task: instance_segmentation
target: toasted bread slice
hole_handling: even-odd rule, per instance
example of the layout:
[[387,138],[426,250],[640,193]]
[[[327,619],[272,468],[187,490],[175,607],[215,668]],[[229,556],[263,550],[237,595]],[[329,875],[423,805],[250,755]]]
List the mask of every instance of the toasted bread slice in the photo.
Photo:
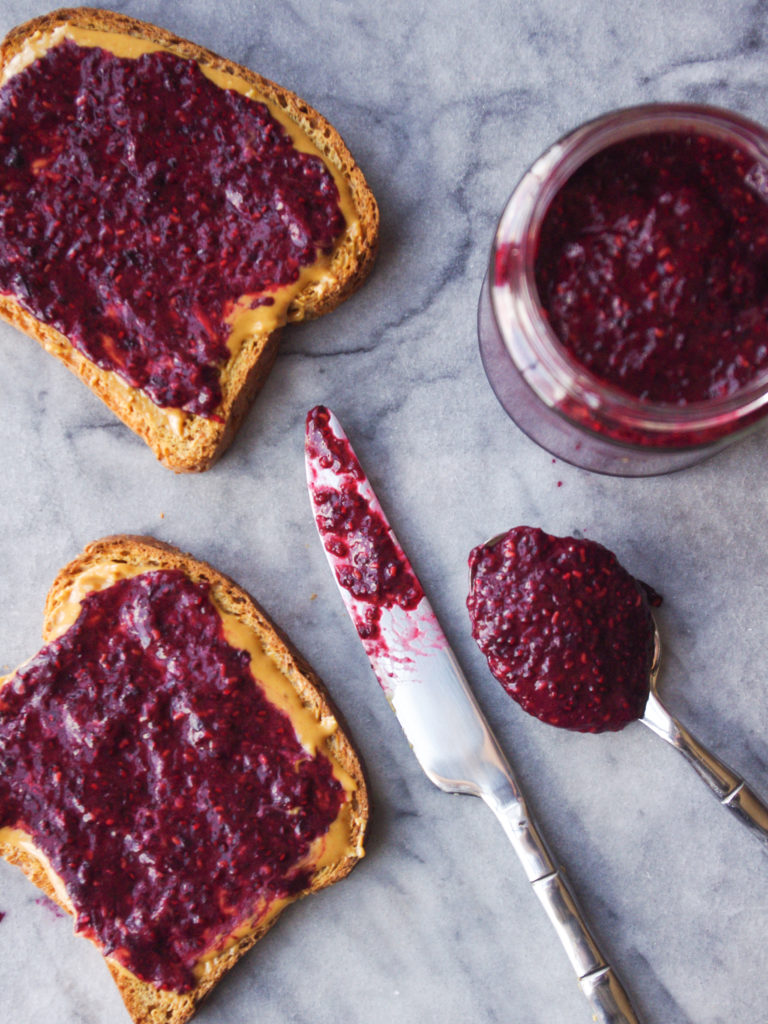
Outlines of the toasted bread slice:
[[[0,83],[7,88],[13,79],[55,48],[67,42],[88,48],[100,47],[117,57],[129,60],[160,50],[194,63],[220,90],[232,90],[262,104],[299,151],[319,157],[339,192],[338,207],[347,223],[329,251],[317,250],[315,263],[302,265],[297,279],[265,291],[227,298],[227,314],[216,328],[229,331],[226,343],[229,353],[217,367],[207,366],[205,373],[219,374],[220,402],[213,411],[187,411],[167,403],[157,404],[136,384],[137,380],[102,358],[99,365],[50,321],[57,317],[35,310],[25,298],[24,264],[42,260],[34,251],[22,251],[21,281],[0,295],[0,315],[41,343],[79,376],[130,428],[142,437],[165,465],[178,472],[206,470],[226,448],[274,362],[280,330],[286,322],[312,318],[332,310],[361,284],[371,268],[378,242],[378,207],[367,183],[337,131],[325,119],[294,94],[251,71],[160,28],[114,12],[92,8],[63,9],[23,24],[10,32],[0,47]],[[139,315],[129,307],[127,333],[135,331]],[[176,346],[194,347],[191,337],[168,339]],[[101,212],[107,226],[113,212],[107,202]],[[122,296],[109,299],[109,310],[126,301]],[[77,302],[77,287],[67,289],[68,301]],[[121,237],[119,249],[123,254],[131,239]],[[14,154],[7,155],[6,167],[13,163]],[[209,226],[215,235],[218,226],[215,221]],[[91,336],[101,333],[90,324]],[[14,274],[18,266],[18,256],[14,255]],[[71,247],[63,259],[71,259]],[[146,248],[146,238],[137,239]]]
[[[162,574],[180,572],[184,579],[203,586],[223,623],[227,644],[250,653],[250,672],[271,703],[287,715],[303,750],[330,763],[336,792],[344,793],[337,815],[324,834],[313,839],[309,855],[300,861],[301,890],[282,892],[271,903],[259,905],[258,912],[219,934],[214,943],[193,952],[191,982],[175,989],[136,974],[127,958],[114,953],[106,961],[133,1020],[139,1024],[183,1024],[194,1012],[199,1002],[238,959],[264,935],[284,907],[294,899],[327,886],[345,876],[363,854],[363,841],[368,819],[368,799],[361,763],[338,720],[317,677],[245,592],[209,565],[149,537],[113,536],[93,543],[58,574],[45,603],[44,640],[61,655],[60,641],[72,635],[72,623],[83,615],[83,600],[99,591],[103,599],[128,580],[135,584]],[[0,787],[0,855],[21,868],[51,899],[86,923],[99,908],[78,906],[33,834],[17,822],[8,824],[9,803],[18,797]],[[0,759],[8,749],[7,733],[3,732],[3,717],[8,727],[14,712],[8,708],[14,692],[25,685],[39,689],[39,680],[26,684],[21,674],[39,662],[37,657],[0,682]],[[139,722],[127,722],[126,727],[140,759],[146,757]],[[76,720],[75,701],[71,694],[63,716],[68,730]],[[57,793],[62,815],[71,813],[73,805]],[[98,745],[89,740],[87,758],[99,757]],[[202,814],[209,815],[222,809],[208,806],[203,798]],[[192,925],[186,920],[180,923],[184,942]],[[158,748],[150,742],[150,763],[158,758]],[[104,750],[110,765],[121,752]],[[161,915],[150,907],[143,912],[153,921]],[[46,772],[63,762],[52,757],[47,763]],[[132,873],[137,865],[130,860],[120,870]],[[265,764],[262,746],[256,749],[259,766]],[[59,781],[59,790],[68,793],[67,777]],[[249,804],[247,818],[263,812]],[[161,835],[165,840],[169,831],[164,817]],[[119,724],[110,720],[107,727],[120,733]],[[170,792],[166,800],[171,804],[180,794]],[[46,822],[59,811],[46,809]],[[186,856],[199,858],[201,854],[193,848]],[[133,832],[127,848],[135,849]],[[96,849],[89,837],[85,849]],[[33,755],[41,763],[42,748]],[[149,857],[146,846],[138,859]],[[99,946],[98,938],[81,928]],[[290,812],[299,820],[300,808]],[[49,848],[53,860],[59,854]],[[76,873],[73,887],[81,881]]]

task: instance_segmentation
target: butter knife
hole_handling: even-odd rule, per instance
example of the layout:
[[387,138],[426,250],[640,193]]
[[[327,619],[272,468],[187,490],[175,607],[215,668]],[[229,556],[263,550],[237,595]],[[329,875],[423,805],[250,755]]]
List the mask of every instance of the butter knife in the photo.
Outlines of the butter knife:
[[561,871],[556,865],[531,815],[510,767],[480,709],[406,555],[397,540],[347,438],[333,412],[320,405],[307,414],[305,455],[308,487],[316,525],[344,603],[362,641],[372,667],[428,779],[445,792],[479,796],[496,815],[519,858],[528,879],[556,930],[598,1024],[640,1024],[616,972],[605,959]]

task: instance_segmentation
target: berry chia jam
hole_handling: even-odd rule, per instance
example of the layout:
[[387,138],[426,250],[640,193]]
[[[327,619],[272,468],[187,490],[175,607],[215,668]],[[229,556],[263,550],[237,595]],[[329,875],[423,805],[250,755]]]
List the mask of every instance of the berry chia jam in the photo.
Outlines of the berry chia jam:
[[295,282],[302,269],[330,251],[346,226],[333,176],[318,157],[299,151],[265,105],[210,81],[195,62],[161,51],[124,59],[98,47],[82,47],[68,40],[53,47],[6,83],[0,92],[0,291],[13,296],[28,313],[60,330],[85,357],[143,391],[156,404],[215,419],[221,399],[220,369],[230,355],[227,343],[239,299],[252,308],[273,303],[275,290]]
[[768,410],[768,130],[729,111],[688,104],[656,104],[613,112],[579,127],[549,148],[521,179],[501,216],[479,305],[478,330],[484,368],[501,404],[526,434],[552,454],[583,468],[616,475],[641,476],[667,472],[694,464],[757,427]]
[[593,541],[553,537],[536,528],[516,527],[491,543],[473,549],[469,561],[472,583],[467,602],[474,637],[498,680],[525,711],[549,724],[584,732],[617,731],[643,714],[649,691],[649,673],[652,661],[654,626],[648,602],[659,603],[658,596],[634,579],[605,547]]
[[680,405],[730,396],[768,368],[768,170],[744,150],[705,135],[679,132],[657,132],[610,145],[580,167],[554,197],[541,228],[534,272],[542,306],[555,334],[574,359],[602,381],[644,401]]
[[75,909],[77,929],[143,979],[166,989],[185,991],[194,985],[193,969],[200,956],[271,901],[300,892],[309,882],[309,869],[295,867],[335,819],[346,796],[326,757],[310,755],[299,742],[290,719],[267,700],[251,673],[249,653],[229,646],[206,584],[193,582],[176,570],[147,572],[88,595],[72,628],[45,647],[0,690],[0,824],[28,831],[62,878]]
[[331,468],[343,478],[338,488],[312,484],[312,494],[317,526],[325,548],[334,555],[334,570],[339,583],[366,606],[365,617],[357,622],[358,633],[365,641],[379,638],[381,610],[397,605],[408,610],[415,608],[425,595],[400,547],[396,544],[382,515],[359,490],[359,484],[366,479],[362,469],[347,440],[339,437],[331,429],[328,410],[321,405],[308,412],[306,423],[306,451],[311,461],[324,468]]

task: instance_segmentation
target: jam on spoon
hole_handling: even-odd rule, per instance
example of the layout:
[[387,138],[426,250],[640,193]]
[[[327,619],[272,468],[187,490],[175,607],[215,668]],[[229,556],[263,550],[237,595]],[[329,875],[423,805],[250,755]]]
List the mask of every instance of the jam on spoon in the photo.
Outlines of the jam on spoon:
[[536,528],[517,527],[473,549],[469,559],[471,583],[468,603],[473,633],[495,676],[524,709],[549,724],[584,732],[616,731],[637,719],[680,752],[723,804],[763,842],[768,842],[768,807],[734,770],[716,757],[668,711],[658,696],[657,683],[661,659],[661,642],[650,607],[661,603],[661,599],[651,588],[633,578],[610,551],[594,541],[553,537]]
[[523,709],[549,724],[584,732],[616,731],[642,716],[649,696],[649,677],[654,651],[654,625],[649,604],[659,599],[622,568],[615,555],[594,541],[553,537],[536,528],[517,527],[472,551],[469,562],[472,582],[468,603],[473,635],[488,660],[491,671]]

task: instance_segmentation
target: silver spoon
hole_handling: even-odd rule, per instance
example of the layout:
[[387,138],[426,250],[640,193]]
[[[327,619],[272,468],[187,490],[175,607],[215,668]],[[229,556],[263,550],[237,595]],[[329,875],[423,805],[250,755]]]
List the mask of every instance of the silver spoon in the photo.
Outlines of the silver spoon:
[[768,842],[768,806],[750,789],[742,778],[714,755],[670,714],[659,698],[657,686],[661,663],[661,642],[657,624],[654,618],[654,653],[649,675],[650,691],[641,722],[676,749],[680,751],[697,773],[715,794],[722,805],[730,809],[760,839]]
[[[654,647],[652,663],[649,672],[650,691],[641,722],[682,754],[700,777],[716,795],[721,804],[729,809],[761,840],[768,843],[768,807],[737,773],[714,755],[667,710],[658,694],[658,680],[661,664],[661,640],[656,620],[652,614],[654,629]],[[499,533],[485,542],[484,547],[490,547],[505,534]],[[470,572],[470,589],[473,585],[474,574]]]

